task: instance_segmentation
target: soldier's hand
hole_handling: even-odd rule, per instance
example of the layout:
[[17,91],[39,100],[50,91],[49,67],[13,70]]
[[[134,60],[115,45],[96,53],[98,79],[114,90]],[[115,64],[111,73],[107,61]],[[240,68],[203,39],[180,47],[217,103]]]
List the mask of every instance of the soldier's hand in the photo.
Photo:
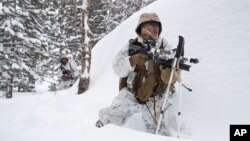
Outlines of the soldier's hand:
[[69,78],[67,75],[63,75],[61,78],[63,81],[67,81]]
[[130,62],[132,66],[136,65],[143,66],[145,63],[149,58],[148,56],[140,53],[134,55],[132,55],[129,60],[130,60]]
[[[164,83],[168,84],[169,82],[170,77],[171,73],[171,68],[166,67],[165,69],[161,64],[160,68],[161,74],[161,78]],[[178,70],[174,75],[171,82],[172,84],[176,82],[176,80],[177,82],[180,75],[180,71]]]

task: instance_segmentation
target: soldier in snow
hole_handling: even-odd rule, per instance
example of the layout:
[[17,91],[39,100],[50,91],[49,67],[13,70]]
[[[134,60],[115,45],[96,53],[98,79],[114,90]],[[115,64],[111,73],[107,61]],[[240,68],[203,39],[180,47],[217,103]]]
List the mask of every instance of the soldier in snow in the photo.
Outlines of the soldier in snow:
[[66,54],[62,54],[60,58],[60,62],[61,64],[58,69],[59,83],[57,87],[57,90],[60,90],[68,88],[72,86],[80,74],[80,72],[74,60],[73,59],[69,59],[69,58]]
[[[110,123],[122,126],[125,124],[129,117],[136,113],[142,113],[142,120],[144,121],[146,129],[151,133],[155,133],[162,105],[165,97],[168,96],[169,101],[167,102],[171,103],[175,95],[173,95],[175,91],[174,84],[178,79],[176,74],[173,79],[171,84],[167,84],[169,80],[171,69],[159,65],[154,62],[151,55],[155,55],[157,53],[164,54],[169,57],[172,55],[170,47],[167,41],[159,37],[161,33],[162,29],[162,25],[160,20],[156,13],[145,13],[140,16],[138,24],[135,30],[138,36],[136,39],[130,40],[128,44],[119,52],[115,59],[113,63],[113,67],[114,71],[120,78],[120,90],[119,94],[113,101],[110,107],[104,108],[99,111],[99,119],[96,123],[96,127],[101,127],[105,125]],[[168,125],[175,124],[175,115],[170,115],[168,111],[164,111],[162,123],[160,127],[159,134],[169,136],[173,136],[173,133]],[[143,53],[139,53],[131,54],[130,48],[132,48],[135,46],[146,47],[150,53],[148,54]],[[171,85],[170,94],[166,96],[165,92],[168,85]],[[178,75],[181,72],[177,72]]]

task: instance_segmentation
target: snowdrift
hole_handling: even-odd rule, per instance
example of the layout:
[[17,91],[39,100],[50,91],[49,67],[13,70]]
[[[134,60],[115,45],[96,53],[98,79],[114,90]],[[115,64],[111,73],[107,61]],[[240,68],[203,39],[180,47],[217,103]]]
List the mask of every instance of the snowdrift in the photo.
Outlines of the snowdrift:
[[191,140],[187,140],[174,138],[162,136],[149,134],[144,132],[128,129],[125,128],[112,125],[108,125],[104,127],[99,129],[95,128],[91,129],[87,132],[85,136],[86,138],[96,140],[94,141],[100,140],[104,140],[115,141],[119,140],[120,141],[137,140],[150,141],[154,140],[159,141],[193,141]]
[[250,97],[249,93],[250,89],[250,78],[248,74],[250,71],[249,59],[250,49],[248,46],[250,37],[250,22],[249,18],[250,8],[249,10],[250,2],[247,0],[236,1],[220,0],[200,1],[192,0],[187,1],[179,0],[159,0],[133,15],[97,44],[93,51],[93,56],[99,57],[93,57],[93,61],[91,74],[93,77],[92,85],[102,87],[104,94],[110,94],[106,100],[112,101],[109,96],[115,96],[119,92],[113,89],[118,87],[118,79],[113,73],[111,66],[112,60],[117,53],[129,39],[137,37],[134,31],[140,14],[146,12],[154,12],[158,14],[162,22],[163,28],[161,36],[167,39],[174,49],[177,44],[179,34],[185,37],[185,56],[190,57],[196,57],[200,59],[199,65],[193,65],[190,72],[182,72],[183,82],[194,90],[190,93],[183,89],[182,92],[183,99],[182,104],[182,117],[183,125],[190,129],[193,139],[201,140],[214,141],[229,140],[229,124],[248,124],[250,121],[250,111],[248,110]]

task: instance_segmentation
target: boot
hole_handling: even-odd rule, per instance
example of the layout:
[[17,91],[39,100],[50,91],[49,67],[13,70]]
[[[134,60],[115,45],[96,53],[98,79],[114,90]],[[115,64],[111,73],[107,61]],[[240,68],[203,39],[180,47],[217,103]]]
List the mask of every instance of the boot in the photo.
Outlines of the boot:
[[99,120],[98,120],[95,125],[96,125],[96,127],[100,128],[104,126],[102,122]]

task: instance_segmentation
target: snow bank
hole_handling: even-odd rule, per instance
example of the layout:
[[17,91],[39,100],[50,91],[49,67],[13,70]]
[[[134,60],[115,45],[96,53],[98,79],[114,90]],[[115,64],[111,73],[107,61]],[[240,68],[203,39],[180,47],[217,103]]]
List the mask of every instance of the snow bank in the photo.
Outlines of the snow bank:
[[159,16],[163,25],[163,30],[161,36],[166,38],[173,47],[176,47],[178,40],[178,35],[183,35],[186,41],[185,48],[185,55],[188,57],[198,57],[201,62],[197,65],[193,65],[190,72],[183,72],[183,83],[194,89],[192,93],[188,93],[186,90],[182,90],[183,94],[182,109],[182,121],[186,124],[182,125],[189,127],[192,133],[192,138],[199,140],[216,141],[229,140],[229,124],[248,124],[250,119],[249,102],[250,98],[249,91],[250,78],[248,73],[250,72],[249,58],[250,50],[248,46],[248,39],[250,39],[250,22],[249,18],[250,8],[250,1],[246,0],[237,1],[219,0],[201,1],[191,0],[187,1],[179,0],[159,0],[133,15],[97,44],[93,51],[93,59],[91,75],[93,85],[103,89],[104,97],[111,102],[110,95],[116,96],[117,92],[113,89],[118,87],[118,78],[113,73],[111,66],[112,61],[119,50],[127,43],[129,39],[137,37],[134,31],[140,14],[146,12],[156,12]]
[[116,126],[112,125],[108,125],[104,127],[99,129],[97,128],[90,128],[90,130],[89,131],[84,134],[86,134],[85,137],[89,139],[93,139],[95,141],[105,140],[112,141],[134,141],[141,141],[139,140],[148,141],[154,141],[152,140],[159,141],[193,141],[191,140],[187,140],[174,138],[156,135],[151,134],[139,131],[129,129]]

